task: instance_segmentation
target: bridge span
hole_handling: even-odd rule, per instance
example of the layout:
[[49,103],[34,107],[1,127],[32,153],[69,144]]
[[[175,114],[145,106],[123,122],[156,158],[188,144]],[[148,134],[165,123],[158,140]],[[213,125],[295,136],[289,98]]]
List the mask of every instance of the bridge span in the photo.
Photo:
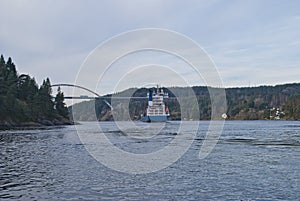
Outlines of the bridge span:
[[89,92],[97,96],[95,97],[83,96],[75,97],[71,97],[69,96],[63,98],[67,99],[104,99],[103,101],[111,108],[112,111],[113,109],[113,108],[109,102],[103,98],[103,96],[101,96],[97,93],[85,87],[73,84],[69,84],[62,83],[58,84],[54,84],[50,86],[53,87],[68,87],[79,88]]
[[63,98],[68,99],[92,99],[90,100],[95,99],[108,99],[106,100],[115,99],[147,99],[147,97],[126,97],[110,96],[104,96],[98,97],[82,96],[66,96]]
[[59,84],[54,84],[50,86],[53,87],[68,87],[79,88],[89,92],[95,95],[97,97],[85,96],[86,95],[80,96],[66,96],[63,98],[68,99],[80,99],[85,100],[90,99],[88,100],[102,99],[112,110],[113,108],[109,102],[106,100],[117,99],[147,99],[147,97],[127,97],[109,96],[101,96],[97,93],[85,87],[79,85],[71,84],[61,83]]

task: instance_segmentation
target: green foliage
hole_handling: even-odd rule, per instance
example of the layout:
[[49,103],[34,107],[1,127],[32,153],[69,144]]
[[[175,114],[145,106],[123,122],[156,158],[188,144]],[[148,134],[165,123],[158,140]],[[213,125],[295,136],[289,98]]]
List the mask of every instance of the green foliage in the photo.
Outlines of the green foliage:
[[68,118],[68,108],[67,108],[65,103],[64,102],[64,95],[62,91],[61,93],[60,86],[57,91],[57,94],[55,98],[55,108],[58,114],[59,115],[65,118]]
[[294,119],[300,119],[300,94],[296,94],[298,95],[295,95],[289,98],[285,106],[285,110],[287,115],[288,115],[289,118]]
[[[300,119],[300,84],[286,84],[284,85],[237,88],[231,88],[225,89],[227,102],[227,114],[230,119],[255,120],[256,119],[270,119],[270,116],[274,116],[277,109],[278,108],[286,114],[281,113],[280,118],[289,119]],[[179,120],[183,118],[197,120],[198,114],[196,114],[196,106],[192,102],[190,90],[184,87],[174,87],[170,88],[164,88],[163,91],[169,93],[170,99],[166,100],[166,105],[168,105],[170,112],[170,116],[172,120]],[[91,108],[95,107],[96,114],[98,120],[112,120],[111,116],[107,115],[110,111],[107,105],[101,100],[96,100],[96,102],[88,101],[81,103],[75,104],[77,114],[80,116],[79,120],[92,120],[91,115],[96,115],[89,112]],[[137,97],[145,97],[145,99],[133,99],[129,102],[129,112],[131,119],[137,119],[144,113],[147,106],[147,101],[146,97],[148,89],[143,88],[139,89],[129,89],[116,95],[126,97],[130,96]],[[209,120],[211,117],[211,102],[208,87],[199,86],[197,87],[192,87],[193,91],[197,98],[198,102],[200,116],[200,120]],[[128,105],[124,105],[116,100],[114,103],[122,112]],[[174,94],[178,97],[182,97],[184,98],[179,105],[179,103]],[[108,95],[106,99],[110,102],[109,97],[112,95]],[[188,109],[182,111],[182,106]]]
[[30,121],[49,120],[51,121],[55,119],[66,118],[68,119],[68,112],[66,107],[64,103],[63,104],[64,98],[63,93],[59,91],[54,104],[51,94],[51,86],[49,78],[43,81],[43,83],[39,88],[35,80],[28,75],[22,74],[19,76],[16,69],[15,65],[10,57],[8,59],[6,63],[2,54],[0,60],[0,121],[12,121],[18,123]]
[[300,119],[295,116],[290,116],[286,110],[286,106],[285,106],[290,98],[297,94],[300,94],[300,84],[283,84],[285,85],[269,86],[252,87],[240,88],[232,88],[226,89],[227,100],[228,108],[228,114],[231,119],[270,119],[270,116],[274,116],[273,108],[278,108],[288,114],[280,117],[291,119]]

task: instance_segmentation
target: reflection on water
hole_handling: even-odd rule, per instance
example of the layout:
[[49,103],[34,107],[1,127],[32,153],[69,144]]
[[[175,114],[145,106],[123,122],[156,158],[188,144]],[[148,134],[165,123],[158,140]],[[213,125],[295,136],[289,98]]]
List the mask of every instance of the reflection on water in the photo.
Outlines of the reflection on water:
[[[299,190],[300,168],[300,122],[294,121],[227,121],[221,139],[211,154],[203,160],[199,160],[198,156],[209,122],[200,122],[200,126],[197,136],[188,152],[179,160],[169,167],[159,172],[142,175],[133,175],[116,172],[105,167],[92,158],[86,151],[83,144],[79,140],[74,126],[19,130],[0,131],[0,200],[71,200],[78,199],[89,200],[110,199],[117,200],[126,198],[128,200],[153,200],[157,199],[166,200],[174,199],[181,200],[297,200],[300,196]],[[146,153],[158,150],[169,143],[178,133],[179,122],[170,122],[161,129],[159,134],[148,138],[141,138],[145,133],[135,129],[119,130],[113,122],[103,122],[100,127],[114,145],[126,151],[137,153]],[[88,132],[100,132],[97,130],[91,130],[91,124],[97,124],[97,122],[90,122],[81,124],[79,129]]]

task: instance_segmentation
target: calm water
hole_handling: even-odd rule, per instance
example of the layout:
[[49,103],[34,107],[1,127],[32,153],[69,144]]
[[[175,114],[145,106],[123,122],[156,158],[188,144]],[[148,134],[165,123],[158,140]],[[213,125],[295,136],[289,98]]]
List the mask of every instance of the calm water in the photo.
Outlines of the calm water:
[[[200,128],[196,138],[188,151],[175,163],[169,167],[158,172],[138,175],[122,173],[112,170],[99,163],[89,155],[84,146],[79,140],[74,126],[37,129],[0,131],[0,200],[139,200],[292,200],[299,200],[300,196],[300,121],[227,121],[221,138],[213,151],[207,158],[200,160],[198,156],[209,122],[200,122]],[[128,137],[128,133],[121,132],[112,122],[105,122],[100,124],[106,134],[115,145],[127,151],[139,153],[145,153],[157,150],[169,143],[177,134],[178,122],[169,122],[156,137],[145,139],[133,139]],[[82,131],[98,133],[91,128],[97,122],[81,124],[78,128]],[[128,132],[132,132],[139,136],[144,134],[129,128]],[[189,122],[193,124],[198,122]]]

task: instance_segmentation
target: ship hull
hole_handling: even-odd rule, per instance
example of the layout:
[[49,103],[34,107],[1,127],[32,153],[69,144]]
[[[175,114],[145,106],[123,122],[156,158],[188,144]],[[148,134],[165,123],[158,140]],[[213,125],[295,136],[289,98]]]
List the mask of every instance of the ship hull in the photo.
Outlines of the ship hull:
[[145,115],[147,116],[142,116],[141,119],[143,122],[166,122],[168,120],[168,116],[166,115],[157,115],[153,116]]

